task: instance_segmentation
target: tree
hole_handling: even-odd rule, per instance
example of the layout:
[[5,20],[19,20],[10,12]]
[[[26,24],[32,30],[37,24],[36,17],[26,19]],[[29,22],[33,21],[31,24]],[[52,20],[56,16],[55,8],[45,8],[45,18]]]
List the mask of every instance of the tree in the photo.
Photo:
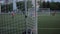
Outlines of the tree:
[[26,10],[25,9],[25,5],[23,1],[19,2],[17,2],[17,8],[22,11]]
[[46,7],[46,2],[44,1],[43,1],[42,5],[43,3],[42,8],[46,8],[47,6]]
[[[13,11],[13,3],[9,3],[11,4],[2,5],[1,9],[3,9],[0,11],[4,12],[8,12],[11,11],[9,12]],[[16,3],[17,5],[17,9],[22,10],[20,11],[25,11],[25,5],[24,1],[21,1]],[[32,3],[33,2],[29,1],[27,3],[27,8],[31,8],[32,7]]]
[[48,0],[46,4],[47,8],[50,8],[50,4]]
[[[39,5],[41,5],[39,8],[50,8],[51,10],[60,10],[60,2],[50,2],[48,1],[48,2],[46,2],[44,1],[43,3],[40,4],[40,2],[39,2]],[[42,5],[41,4],[42,4]]]
[[12,6],[13,7],[12,3],[10,4],[2,5],[1,10],[2,12],[6,12],[11,11],[13,10]]

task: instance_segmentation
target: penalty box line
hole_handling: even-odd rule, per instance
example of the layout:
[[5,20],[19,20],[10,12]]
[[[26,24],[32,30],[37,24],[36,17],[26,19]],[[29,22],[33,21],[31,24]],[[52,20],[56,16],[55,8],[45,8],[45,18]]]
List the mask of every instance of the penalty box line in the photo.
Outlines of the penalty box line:
[[40,29],[60,29],[60,28],[37,28]]

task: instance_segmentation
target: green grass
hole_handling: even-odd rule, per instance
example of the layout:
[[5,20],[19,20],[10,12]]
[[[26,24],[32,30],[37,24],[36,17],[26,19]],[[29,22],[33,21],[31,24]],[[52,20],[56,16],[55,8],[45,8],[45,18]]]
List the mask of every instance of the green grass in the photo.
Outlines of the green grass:
[[38,19],[38,33],[41,34],[60,34],[59,30],[60,32],[60,15],[58,14],[55,15],[57,16],[39,16]]
[[[15,33],[18,34],[16,33],[21,34],[22,32],[25,28],[25,20],[24,15],[18,14],[17,13],[13,19],[12,16],[9,14],[0,14],[0,33],[3,32],[2,34],[15,34]],[[60,34],[60,28],[59,30],[60,26],[60,14],[56,14],[56,16],[38,16],[38,34]],[[55,28],[59,28],[58,29],[54,29]],[[49,29],[52,28],[53,28],[53,29]],[[3,29],[3,27],[4,27],[4,28]],[[8,33],[8,32],[9,32],[10,33]]]

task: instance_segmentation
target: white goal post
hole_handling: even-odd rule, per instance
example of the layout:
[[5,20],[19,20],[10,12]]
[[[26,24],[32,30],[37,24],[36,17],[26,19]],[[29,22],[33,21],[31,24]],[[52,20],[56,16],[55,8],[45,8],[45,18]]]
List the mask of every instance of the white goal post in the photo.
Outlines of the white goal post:
[[38,15],[41,16],[50,16],[50,8],[39,8]]

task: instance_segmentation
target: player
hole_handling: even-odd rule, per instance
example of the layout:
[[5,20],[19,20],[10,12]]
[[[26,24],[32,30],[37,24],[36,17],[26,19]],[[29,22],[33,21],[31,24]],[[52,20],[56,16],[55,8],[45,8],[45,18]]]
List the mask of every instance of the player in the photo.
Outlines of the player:
[[15,15],[15,14],[12,10],[12,15],[11,13],[12,17],[13,19]]
[[56,15],[56,11],[55,10],[52,14],[54,17]]

